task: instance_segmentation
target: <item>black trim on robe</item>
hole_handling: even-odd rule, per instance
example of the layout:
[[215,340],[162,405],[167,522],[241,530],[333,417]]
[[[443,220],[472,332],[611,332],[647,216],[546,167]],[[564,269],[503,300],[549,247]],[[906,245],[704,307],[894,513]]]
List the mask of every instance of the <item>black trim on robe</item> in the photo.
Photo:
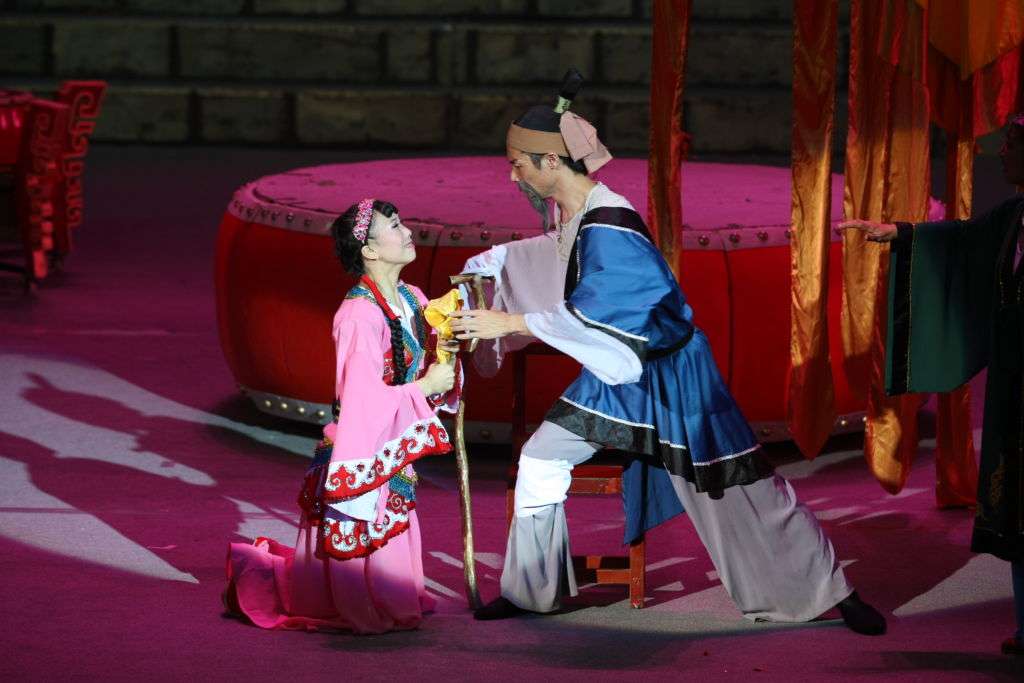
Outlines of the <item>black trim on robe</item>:
[[591,224],[611,225],[636,231],[650,241],[651,237],[645,223],[640,215],[635,210],[623,207],[597,207],[585,213],[581,220],[580,230]]
[[639,359],[642,363],[648,357],[647,344],[646,340],[638,339],[625,335],[621,331],[608,327],[595,324],[586,319],[578,310],[575,306],[567,301],[566,306],[567,310],[581,323],[586,327],[597,330],[612,337],[627,346]]
[[897,223],[897,238],[890,243],[890,249],[896,256],[894,273],[894,291],[892,317],[892,353],[894,354],[892,362],[892,384],[890,393],[894,395],[907,393],[909,388],[911,296],[911,284],[913,249],[913,226],[908,223]]
[[775,471],[765,457],[760,447],[748,453],[704,466],[694,466],[687,446],[679,447],[659,442],[656,430],[652,427],[627,425],[587,410],[581,409],[560,398],[546,414],[545,420],[557,424],[588,441],[636,455],[649,456],[661,461],[657,464],[672,474],[680,476],[693,483],[698,493],[715,493],[734,486],[748,485],[772,475]]

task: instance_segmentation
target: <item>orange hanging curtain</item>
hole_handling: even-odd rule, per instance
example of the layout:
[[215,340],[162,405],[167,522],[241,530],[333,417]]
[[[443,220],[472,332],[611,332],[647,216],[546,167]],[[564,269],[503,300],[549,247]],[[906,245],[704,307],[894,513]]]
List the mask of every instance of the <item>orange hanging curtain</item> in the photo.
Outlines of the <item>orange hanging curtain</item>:
[[648,214],[651,233],[677,278],[681,248],[682,213],[681,200],[681,165],[685,155],[687,137],[683,130],[683,102],[688,32],[691,9],[691,0],[659,0],[653,4],[653,25],[650,99],[649,186]]
[[932,99],[932,117],[935,123],[964,141],[982,136],[1004,125],[1008,116],[1019,107],[1019,89],[1024,33],[1024,0],[915,0],[919,6],[927,8],[929,29],[928,84]]
[[[844,206],[846,217],[888,222],[899,220],[918,222],[927,218],[930,177],[929,150],[929,101],[925,85],[927,34],[924,10],[911,0],[853,0],[851,7],[849,110]],[[862,235],[850,230],[844,237],[844,288],[842,324],[846,369],[851,388],[866,399],[868,415],[865,438],[865,456],[872,472],[886,490],[894,494],[904,487],[917,446],[916,414],[921,402],[918,395],[888,397],[884,390],[884,358],[887,295],[888,249],[866,241]]]
[[1017,0],[915,0],[916,4],[928,11],[929,40],[932,46],[957,67],[960,78],[964,79],[1018,46],[1024,36],[1024,2]]
[[792,182],[791,313],[790,361],[786,391],[787,422],[794,440],[805,457],[812,458],[819,453],[831,431],[835,414],[834,388],[829,355],[827,312],[831,201],[831,170],[836,81],[838,0],[794,0]]

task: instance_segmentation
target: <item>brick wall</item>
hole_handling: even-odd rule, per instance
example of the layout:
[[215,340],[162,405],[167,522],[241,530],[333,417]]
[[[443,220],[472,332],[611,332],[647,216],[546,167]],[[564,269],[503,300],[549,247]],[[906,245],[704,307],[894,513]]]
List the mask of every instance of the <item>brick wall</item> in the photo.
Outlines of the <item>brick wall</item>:
[[[123,142],[276,144],[345,147],[381,146],[499,152],[507,122],[529,104],[551,100],[558,81],[568,66],[575,65],[590,79],[576,109],[596,123],[613,152],[644,153],[647,139],[651,0],[0,0],[0,84],[46,92],[67,77],[100,77],[112,83],[96,139]],[[686,115],[696,155],[788,154],[790,121],[791,39],[790,0],[694,0]]]

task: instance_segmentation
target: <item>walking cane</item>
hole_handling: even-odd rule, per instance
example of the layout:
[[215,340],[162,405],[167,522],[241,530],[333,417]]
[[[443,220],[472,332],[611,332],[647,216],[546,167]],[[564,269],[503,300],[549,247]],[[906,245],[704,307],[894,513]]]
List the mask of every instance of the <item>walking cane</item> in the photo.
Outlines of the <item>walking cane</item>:
[[[461,509],[462,527],[464,550],[463,558],[465,589],[468,602],[472,609],[478,609],[482,604],[478,590],[475,569],[475,560],[471,500],[469,482],[468,461],[465,440],[465,400],[460,397],[456,420],[455,446]],[[494,278],[477,274],[462,274],[450,276],[452,286],[467,285],[471,293],[473,309],[482,309],[487,307],[483,289],[483,282]],[[467,354],[471,354],[476,350],[479,340],[475,338],[468,343]]]

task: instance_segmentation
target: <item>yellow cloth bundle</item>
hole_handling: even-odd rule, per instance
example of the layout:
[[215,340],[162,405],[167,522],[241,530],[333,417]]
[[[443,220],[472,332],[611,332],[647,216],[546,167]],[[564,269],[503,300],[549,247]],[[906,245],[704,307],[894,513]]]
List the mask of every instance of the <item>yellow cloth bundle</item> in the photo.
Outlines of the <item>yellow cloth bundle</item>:
[[[455,337],[451,327],[450,313],[462,309],[463,303],[458,289],[453,289],[441,297],[430,301],[424,311],[424,316],[427,322],[437,333],[439,342],[443,340],[449,340]],[[451,361],[453,354],[441,348],[439,343],[436,353],[438,362],[447,363]]]

